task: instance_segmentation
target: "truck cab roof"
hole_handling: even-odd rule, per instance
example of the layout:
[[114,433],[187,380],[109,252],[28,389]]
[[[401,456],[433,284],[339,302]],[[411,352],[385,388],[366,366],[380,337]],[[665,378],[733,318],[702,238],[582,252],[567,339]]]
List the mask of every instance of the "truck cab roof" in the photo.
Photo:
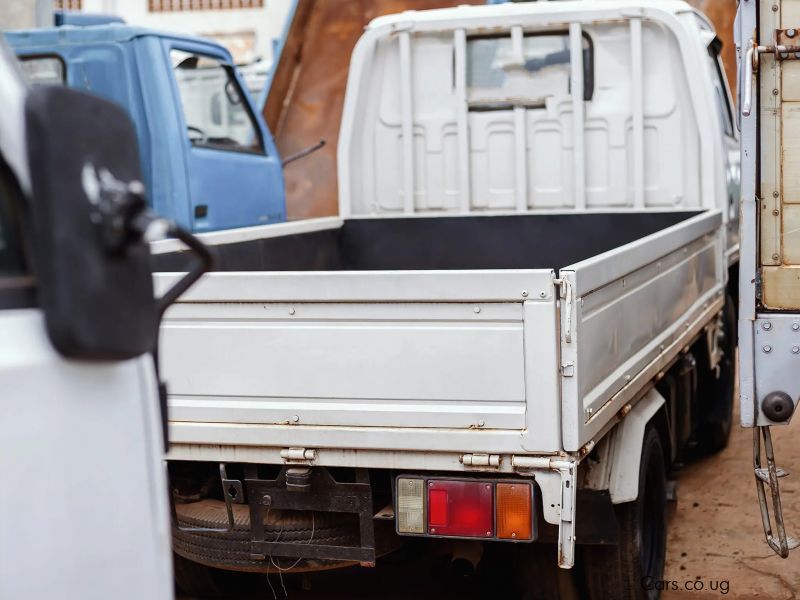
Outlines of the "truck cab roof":
[[100,25],[80,26],[68,25],[44,29],[34,29],[9,32],[5,34],[8,41],[17,51],[26,48],[33,48],[41,46],[52,46],[85,45],[95,43],[124,43],[134,39],[148,36],[181,41],[213,47],[216,53],[225,55],[227,61],[232,62],[230,54],[223,46],[205,38],[126,24],[112,23]]

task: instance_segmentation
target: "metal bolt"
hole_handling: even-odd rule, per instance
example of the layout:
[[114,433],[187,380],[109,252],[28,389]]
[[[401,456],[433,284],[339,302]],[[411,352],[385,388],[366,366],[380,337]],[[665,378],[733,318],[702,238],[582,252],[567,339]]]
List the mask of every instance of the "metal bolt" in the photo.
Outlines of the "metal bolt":
[[787,59],[788,57],[788,53],[786,52],[782,52],[781,51],[780,56],[783,59]]
[[481,312],[481,308],[479,306],[475,306],[474,308],[474,312],[477,314]]
[[777,12],[778,10],[778,6],[776,5],[772,5],[771,10],[772,8],[772,12]]
[[292,421],[296,423],[299,422],[300,419],[298,415],[293,415],[292,417]]
[[796,346],[792,346],[792,348],[791,350],[793,354],[797,354],[800,353],[800,347]]
[[778,191],[774,191],[772,194],[774,198],[778,198],[779,197],[779,193]]
[[293,308],[290,308],[288,312],[289,312],[290,315],[294,315],[296,311],[295,312],[295,308],[291,307]]
[[528,296],[528,292],[527,290],[523,290],[521,293],[521,294],[523,297],[527,297]]
[[516,533],[514,532],[512,532],[511,537],[514,538],[516,537]]
[[[776,88],[772,90],[772,94],[776,96],[780,93],[779,92],[777,88]],[[785,54],[784,52],[781,56],[784,58],[786,58]]]
[[796,323],[791,324],[791,328],[793,331],[797,331],[800,330],[800,324]]
[[407,484],[409,488],[413,488],[414,486],[414,482],[413,480],[409,480],[407,483]]
[[774,216],[778,216],[779,214],[779,213],[778,209],[773,209],[772,213]]
[[627,376],[626,374],[624,378],[625,380],[627,382],[631,381],[632,376],[628,374]]
[[777,253],[773,253],[772,255],[772,259],[777,261],[778,260],[780,259],[780,255]]
[[486,535],[489,536],[491,535],[491,531],[488,531],[487,530]]
[[591,415],[593,413],[593,409],[590,407],[586,409],[586,413],[587,415]]
[[789,29],[786,31],[786,35],[790,38],[793,38],[796,34],[796,30],[794,29]]
[[488,489],[486,490],[491,489],[491,485],[490,484],[486,484],[488,485],[485,485],[485,488]]
[[429,487],[433,487],[434,485],[434,483],[433,482],[429,482]]
[[436,529],[435,528],[431,528],[431,533],[436,533]]
[[766,332],[767,331],[771,330],[772,326],[771,322],[767,321],[762,323],[762,330],[763,328]]
[[484,427],[485,425],[485,421],[482,420],[477,423],[478,428],[479,427]]
[[763,352],[766,353],[770,353],[772,350],[772,346],[770,345],[767,345],[763,346]]
[[541,298],[545,298],[546,296],[546,291],[542,290],[544,291],[540,291],[539,295]]

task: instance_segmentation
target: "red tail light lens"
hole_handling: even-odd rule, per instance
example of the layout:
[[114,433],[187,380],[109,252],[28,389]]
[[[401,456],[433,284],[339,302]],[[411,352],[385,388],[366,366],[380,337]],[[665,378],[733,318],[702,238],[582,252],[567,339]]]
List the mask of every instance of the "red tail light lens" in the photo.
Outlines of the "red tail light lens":
[[428,533],[436,535],[471,537],[490,537],[494,536],[493,487],[491,483],[481,482],[438,480],[428,480]]

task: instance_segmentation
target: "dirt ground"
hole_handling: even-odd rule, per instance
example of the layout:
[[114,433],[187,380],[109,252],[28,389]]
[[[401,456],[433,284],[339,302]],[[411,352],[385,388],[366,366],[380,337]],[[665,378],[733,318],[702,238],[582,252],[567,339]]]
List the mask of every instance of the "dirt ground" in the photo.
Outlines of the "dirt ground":
[[[668,553],[665,581],[671,582],[662,596],[665,600],[717,598],[724,595],[730,598],[747,598],[790,599],[800,597],[800,549],[784,560],[773,554],[764,541],[752,468],[752,431],[737,427],[732,432],[729,446],[720,454],[685,466],[677,472],[677,503],[672,508],[669,526]],[[789,535],[800,533],[800,436],[794,427],[772,428],[777,463],[792,474],[781,480],[783,505]]]

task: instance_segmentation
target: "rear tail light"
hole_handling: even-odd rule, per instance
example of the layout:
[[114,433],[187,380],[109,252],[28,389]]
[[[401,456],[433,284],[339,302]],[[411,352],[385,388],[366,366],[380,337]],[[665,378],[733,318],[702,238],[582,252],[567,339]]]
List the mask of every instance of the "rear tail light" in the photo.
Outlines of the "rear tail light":
[[496,513],[497,537],[503,539],[513,539],[528,540],[532,539],[531,502],[531,492],[529,484],[511,483],[497,483],[496,488]]
[[428,480],[428,532],[432,534],[463,537],[492,537],[494,532],[493,513],[493,493],[491,484],[478,481]]
[[498,480],[492,481],[472,479],[464,480],[401,476],[396,481],[397,532],[402,534],[528,541],[535,539],[534,516],[535,505],[532,501],[534,490],[531,481]]

